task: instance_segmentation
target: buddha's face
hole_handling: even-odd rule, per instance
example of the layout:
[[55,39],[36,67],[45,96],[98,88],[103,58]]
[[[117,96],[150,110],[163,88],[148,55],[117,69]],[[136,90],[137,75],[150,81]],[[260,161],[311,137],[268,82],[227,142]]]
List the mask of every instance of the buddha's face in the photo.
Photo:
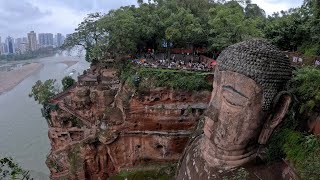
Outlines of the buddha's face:
[[267,113],[262,110],[263,95],[262,88],[252,79],[244,75],[235,72],[225,71],[220,71],[216,68],[211,99],[205,118],[206,120],[204,130],[205,135],[217,148],[227,151],[241,151],[257,144],[260,133],[267,114]]

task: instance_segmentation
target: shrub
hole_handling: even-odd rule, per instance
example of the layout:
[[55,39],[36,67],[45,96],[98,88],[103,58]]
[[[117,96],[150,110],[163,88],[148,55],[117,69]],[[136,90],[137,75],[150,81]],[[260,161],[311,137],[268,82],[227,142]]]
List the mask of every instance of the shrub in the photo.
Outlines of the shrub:
[[[153,167],[154,169],[155,170],[151,170],[152,168],[149,170],[144,170],[145,168],[141,167],[134,171],[123,171],[116,175],[108,178],[111,180],[126,180],[124,179],[131,180],[140,180],[144,179],[147,180],[151,179],[164,180],[173,180],[175,172],[176,164],[167,164],[169,165],[161,166],[157,166]],[[152,165],[147,168],[154,166]]]
[[299,132],[287,130],[286,135],[287,133],[286,140],[286,141],[283,147],[287,159],[294,164],[298,172],[302,179],[316,179],[320,177],[320,171],[319,173],[320,165],[320,139],[317,137],[313,135],[305,135]]
[[76,81],[70,76],[67,76],[63,78],[61,82],[62,82],[63,90],[65,90],[69,88],[70,87],[75,84]]
[[29,93],[29,97],[33,97],[35,101],[38,101],[38,103],[43,105],[48,103],[48,100],[60,91],[59,90],[57,87],[56,80],[52,79],[50,79],[43,82],[39,80],[32,86],[32,90],[30,94]]
[[289,91],[293,93],[294,97],[299,101],[294,101],[293,105],[281,125],[275,130],[268,143],[269,150],[268,155],[268,160],[271,161],[285,157],[288,160],[293,163],[298,173],[302,179],[309,179],[311,180],[320,178],[320,141],[319,137],[305,133],[297,131],[298,127],[305,123],[299,119],[304,119],[304,115],[306,115],[310,112],[316,110],[320,103],[320,70],[310,67],[306,67],[296,71],[294,77],[290,82]]
[[[140,77],[141,81],[139,84],[140,89],[141,88],[166,87],[179,90],[195,91],[202,90],[207,90],[211,91],[212,87],[211,88],[211,83],[206,81],[206,79],[207,73],[191,72],[178,70],[158,69],[153,69],[141,68],[137,70],[137,75]],[[132,82],[132,77],[131,80]]]
[[0,158],[0,179],[25,179],[27,180],[32,179],[30,176],[29,171],[24,170],[16,163],[14,163],[12,158],[8,157],[2,157],[4,158]]
[[291,87],[291,91],[299,98],[301,105],[300,109],[300,113],[307,112],[314,110],[315,107],[319,106],[320,102],[320,69],[318,69],[311,67],[304,67],[306,68],[302,68],[295,72],[295,76],[290,82]]
[[80,144],[76,144],[78,145],[75,145],[75,147],[71,148],[68,153],[68,160],[70,164],[70,168],[72,173],[76,173],[77,170],[83,166],[82,160],[80,156]]

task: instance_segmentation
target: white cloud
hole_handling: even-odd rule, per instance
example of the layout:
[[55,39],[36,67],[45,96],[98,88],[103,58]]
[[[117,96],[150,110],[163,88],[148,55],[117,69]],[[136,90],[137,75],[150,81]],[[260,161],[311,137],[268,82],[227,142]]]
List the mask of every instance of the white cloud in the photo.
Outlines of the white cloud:
[[291,8],[299,7],[302,5],[303,1],[304,0],[252,0],[252,3],[256,3],[260,8],[264,9],[267,15],[272,15],[274,11],[275,12],[279,12],[282,10],[287,10]]

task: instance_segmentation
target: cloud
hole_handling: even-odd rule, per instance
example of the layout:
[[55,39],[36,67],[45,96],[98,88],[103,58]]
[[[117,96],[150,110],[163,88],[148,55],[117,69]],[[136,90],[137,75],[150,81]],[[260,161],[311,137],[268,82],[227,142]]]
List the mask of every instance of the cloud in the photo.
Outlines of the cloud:
[[10,22],[18,23],[22,21],[28,21],[38,19],[50,14],[49,10],[44,12],[37,7],[28,2],[22,0],[20,1],[1,1],[1,8],[0,15],[1,19],[6,20]]
[[287,10],[291,8],[298,7],[302,6],[303,0],[267,0],[252,0],[252,3],[256,3],[260,8],[264,9],[267,15],[271,15],[275,12],[279,12],[282,10]]
[[8,0],[10,1],[4,0],[0,0],[0,34],[2,35],[6,35],[19,34],[25,31],[25,28],[34,24],[41,21],[44,17],[48,16],[52,13],[49,11],[44,11],[40,10],[37,6],[35,6],[27,1],[23,0],[17,1]]
[[86,13],[93,12],[98,12],[96,11],[106,12],[112,9],[114,9],[118,8],[122,6],[133,5],[137,4],[135,0],[83,0],[79,1],[75,0],[52,0],[47,2],[43,0],[33,0],[33,2],[44,3],[49,6],[59,7],[63,7],[69,9],[70,11],[77,12],[88,12]]

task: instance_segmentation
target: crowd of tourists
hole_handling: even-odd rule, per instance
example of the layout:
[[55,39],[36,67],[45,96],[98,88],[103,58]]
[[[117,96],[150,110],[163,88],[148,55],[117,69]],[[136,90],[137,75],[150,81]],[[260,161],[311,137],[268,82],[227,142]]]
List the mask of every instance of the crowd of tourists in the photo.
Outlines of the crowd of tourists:
[[132,60],[132,62],[140,66],[154,68],[178,69],[188,70],[199,71],[212,71],[216,65],[216,61],[212,59],[207,58],[211,60],[203,60],[199,54],[195,53],[184,53],[172,54],[168,57],[163,53],[155,54],[153,50],[151,49],[142,54],[144,55],[136,56],[136,58]]
[[189,61],[177,60],[164,60],[166,59],[158,60],[152,60],[140,59],[136,59],[132,61],[134,63],[144,67],[157,68],[179,69],[187,70],[202,71],[211,71],[214,69],[215,63],[209,64],[202,62],[198,61],[194,61],[194,62],[190,60]]

